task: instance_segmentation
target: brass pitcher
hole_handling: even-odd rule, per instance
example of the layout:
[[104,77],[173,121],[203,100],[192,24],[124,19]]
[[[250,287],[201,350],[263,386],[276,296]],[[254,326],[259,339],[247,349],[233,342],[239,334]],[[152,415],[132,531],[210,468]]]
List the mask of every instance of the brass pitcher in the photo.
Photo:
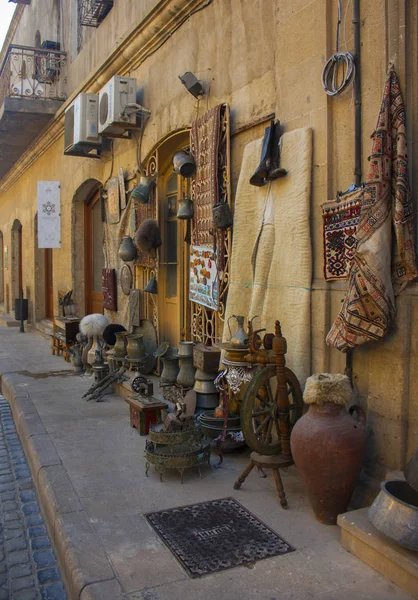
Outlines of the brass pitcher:
[[[228,320],[227,323],[230,334],[230,338],[229,342],[231,347],[238,348],[247,348],[249,344],[249,340],[248,335],[244,328],[244,323],[245,317],[243,316],[232,315]],[[237,320],[238,328],[234,334],[232,335],[231,329],[229,321],[233,318]]]

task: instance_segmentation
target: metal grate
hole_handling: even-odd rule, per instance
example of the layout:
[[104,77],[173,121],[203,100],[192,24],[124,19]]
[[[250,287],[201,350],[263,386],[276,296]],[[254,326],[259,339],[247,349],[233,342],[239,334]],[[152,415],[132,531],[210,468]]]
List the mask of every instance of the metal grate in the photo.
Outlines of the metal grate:
[[145,517],[190,576],[194,578],[242,565],[251,565],[259,560],[292,552],[294,548],[233,498],[225,498],[217,500],[147,514]]
[[80,24],[83,26],[98,27],[113,7],[113,0],[81,0],[80,5]]

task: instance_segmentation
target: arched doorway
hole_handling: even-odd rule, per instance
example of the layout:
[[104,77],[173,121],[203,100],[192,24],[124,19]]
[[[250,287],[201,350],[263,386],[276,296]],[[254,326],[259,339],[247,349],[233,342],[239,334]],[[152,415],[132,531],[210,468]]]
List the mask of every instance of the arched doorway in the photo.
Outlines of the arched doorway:
[[97,190],[89,199],[85,206],[85,280],[86,314],[99,313],[103,313],[102,275],[102,271],[105,265],[103,246],[103,232],[102,207],[100,190]]
[[20,292],[23,288],[23,267],[22,238],[22,226],[19,220],[16,219],[12,225],[11,236],[11,280],[12,302],[13,310],[15,299],[19,298]]
[[4,304],[4,244],[3,235],[2,231],[0,231],[0,304]]
[[100,247],[103,257],[103,232],[97,231],[100,227],[97,221],[99,207],[101,203],[96,196],[102,186],[101,182],[95,179],[88,179],[80,185],[73,196],[72,219],[72,276],[73,298],[77,306],[78,315],[81,317],[92,312],[91,300],[92,280],[93,272],[97,280],[96,271],[93,267],[93,251],[97,252],[100,239]]

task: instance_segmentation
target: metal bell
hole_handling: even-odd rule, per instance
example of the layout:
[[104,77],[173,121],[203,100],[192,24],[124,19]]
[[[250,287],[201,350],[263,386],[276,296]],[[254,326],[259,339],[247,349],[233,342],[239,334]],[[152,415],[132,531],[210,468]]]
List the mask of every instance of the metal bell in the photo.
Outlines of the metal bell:
[[194,214],[194,209],[193,200],[186,198],[184,198],[179,200],[178,204],[178,208],[177,217],[179,219],[185,220],[192,219]]
[[152,294],[157,294],[158,292],[158,288],[157,281],[155,275],[153,275],[144,289],[144,293],[145,292]]

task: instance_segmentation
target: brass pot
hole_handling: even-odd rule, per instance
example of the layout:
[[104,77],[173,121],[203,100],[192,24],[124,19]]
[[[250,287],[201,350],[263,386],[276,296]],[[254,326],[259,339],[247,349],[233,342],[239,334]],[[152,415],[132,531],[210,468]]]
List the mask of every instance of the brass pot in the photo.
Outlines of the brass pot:
[[405,481],[400,481],[392,480],[381,483],[381,491],[369,509],[368,513],[368,517],[373,526],[382,533],[402,546],[414,551],[418,551],[418,492]]
[[187,198],[183,198],[178,201],[178,205],[177,218],[183,220],[189,220],[193,218],[194,212],[194,208],[193,201]]
[[145,358],[145,348],[143,338],[143,334],[130,334],[126,336],[127,340],[127,344],[126,349],[128,358],[136,360],[138,359]]
[[194,158],[190,151],[183,150],[175,153],[173,157],[173,168],[176,173],[186,178],[188,178],[194,175],[196,171],[196,163]]
[[115,332],[116,340],[114,347],[114,358],[125,358],[127,353],[126,351],[127,343],[127,336],[130,335],[129,332],[123,331],[125,332]]

